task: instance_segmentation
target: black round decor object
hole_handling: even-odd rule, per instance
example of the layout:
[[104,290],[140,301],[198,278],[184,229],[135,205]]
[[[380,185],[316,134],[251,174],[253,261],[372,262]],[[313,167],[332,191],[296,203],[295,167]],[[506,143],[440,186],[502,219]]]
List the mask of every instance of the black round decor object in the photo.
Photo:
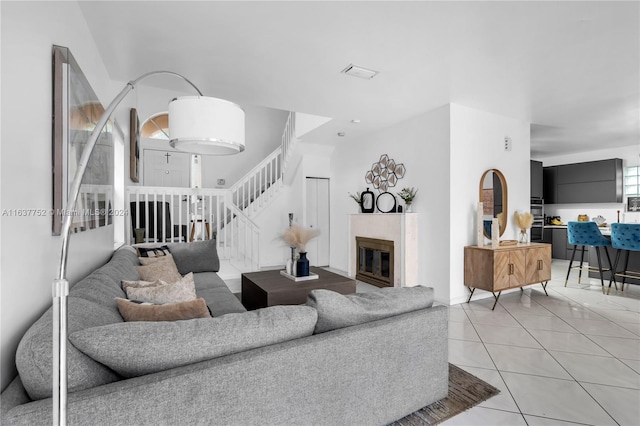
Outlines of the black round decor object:
[[392,193],[388,192],[383,192],[377,197],[376,202],[376,206],[380,212],[385,213],[396,213],[396,197]]
[[360,204],[362,213],[373,213],[375,209],[374,200],[374,193],[367,187],[366,191],[362,191]]

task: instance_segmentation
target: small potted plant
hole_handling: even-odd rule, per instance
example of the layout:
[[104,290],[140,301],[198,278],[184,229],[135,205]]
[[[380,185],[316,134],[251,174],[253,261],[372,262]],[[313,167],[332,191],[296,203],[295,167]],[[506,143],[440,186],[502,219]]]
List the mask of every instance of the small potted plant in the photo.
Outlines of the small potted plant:
[[358,205],[359,209],[361,206],[361,194],[360,192],[356,192],[355,194],[348,193],[348,196],[354,200]]
[[411,205],[415,197],[418,190],[413,187],[409,188],[403,188],[399,193],[398,191],[398,195],[405,203],[406,207],[405,212],[411,212]]

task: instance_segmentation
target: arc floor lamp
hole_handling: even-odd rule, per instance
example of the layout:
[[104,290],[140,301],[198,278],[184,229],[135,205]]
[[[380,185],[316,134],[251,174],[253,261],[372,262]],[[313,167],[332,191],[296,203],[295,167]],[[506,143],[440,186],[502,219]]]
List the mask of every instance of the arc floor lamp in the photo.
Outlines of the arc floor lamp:
[[[169,127],[170,145],[176,149],[197,154],[220,155],[229,155],[244,151],[245,143],[244,110],[234,103],[222,99],[207,97],[190,81],[182,75],[169,71],[153,71],[145,74],[129,82],[111,102],[98,121],[85,146],[69,191],[65,211],[70,212],[74,210],[82,181],[90,156],[103,129],[115,109],[140,81],[152,75],[167,74],[181,78],[197,91],[198,96],[192,96],[176,98],[169,103]],[[67,258],[71,223],[74,215],[66,214],[63,218],[61,235],[62,239],[61,255],[57,277],[53,283],[53,425],[67,425],[67,298],[69,291],[69,283],[66,277]]]

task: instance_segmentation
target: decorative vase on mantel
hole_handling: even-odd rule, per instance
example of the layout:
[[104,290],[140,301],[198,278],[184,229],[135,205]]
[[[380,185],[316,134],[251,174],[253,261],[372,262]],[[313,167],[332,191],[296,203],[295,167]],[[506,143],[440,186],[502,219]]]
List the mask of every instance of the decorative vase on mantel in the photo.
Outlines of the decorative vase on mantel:
[[412,211],[412,203],[405,203],[405,213],[411,213]]
[[296,276],[298,277],[302,277],[309,276],[309,261],[306,256],[307,256],[307,252],[300,252],[299,254],[299,258],[296,263]]

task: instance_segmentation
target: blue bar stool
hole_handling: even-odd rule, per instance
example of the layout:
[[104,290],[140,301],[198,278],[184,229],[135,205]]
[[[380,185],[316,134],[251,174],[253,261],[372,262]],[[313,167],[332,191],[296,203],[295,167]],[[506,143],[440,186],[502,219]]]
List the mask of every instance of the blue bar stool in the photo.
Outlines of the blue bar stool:
[[[615,281],[616,276],[622,277],[621,291],[623,291],[626,278],[640,279],[640,272],[628,270],[629,255],[631,251],[640,251],[640,224],[613,223],[611,226],[611,239],[612,247],[617,249],[613,270],[614,272],[611,277],[609,287],[611,287],[611,281]],[[618,266],[621,254],[624,250],[626,257],[624,263],[624,267],[621,272],[618,272]]]
[[[581,257],[579,271],[578,283],[580,284],[585,248],[591,246],[595,247],[598,261],[598,268],[589,266],[588,271],[599,271],[603,294],[604,294],[604,288],[603,271],[612,271],[612,264],[606,247],[611,245],[611,241],[603,236],[595,222],[579,222],[573,221],[568,223],[567,232],[569,244],[575,245],[574,247],[567,274],[564,287],[566,287],[572,267],[576,252],[577,246],[582,246]],[[601,261],[600,247],[605,247],[605,252],[609,265],[609,269],[603,269]]]

